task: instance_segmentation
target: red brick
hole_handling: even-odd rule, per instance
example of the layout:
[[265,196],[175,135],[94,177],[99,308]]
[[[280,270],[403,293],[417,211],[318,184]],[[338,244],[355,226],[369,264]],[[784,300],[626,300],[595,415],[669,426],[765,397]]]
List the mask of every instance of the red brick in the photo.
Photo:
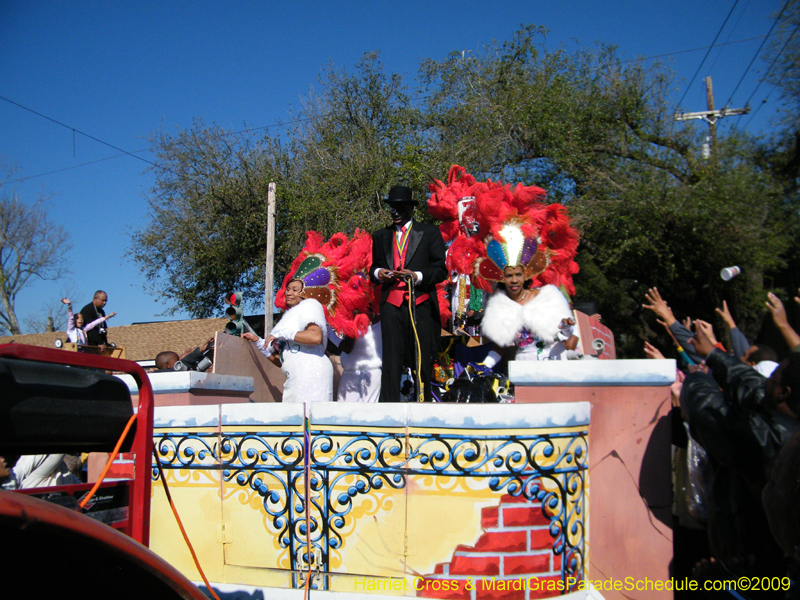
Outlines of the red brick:
[[[461,580],[430,578],[425,577],[414,581],[414,588],[423,588],[415,590],[417,597],[459,600],[469,600],[471,596],[471,592],[467,588],[468,580]],[[441,589],[446,586],[449,589]]]
[[492,532],[485,533],[479,538],[473,550],[481,552],[517,552],[527,550],[527,539],[528,535],[526,530],[514,531]]
[[495,556],[472,556],[456,555],[451,562],[450,575],[490,576],[499,574],[499,557]]
[[498,507],[490,507],[482,509],[482,528],[498,527]]
[[113,462],[106,475],[109,480],[114,479],[134,479],[134,464],[131,462]]
[[503,526],[508,527],[530,525],[536,525],[545,526],[550,524],[550,519],[543,515],[541,507],[537,506],[533,507],[519,507],[509,506],[503,508]]
[[513,556],[506,556],[504,559],[504,575],[532,574],[550,572],[550,554],[539,554],[537,555]]
[[[476,600],[521,600],[525,598],[525,591],[527,583],[525,579],[506,579],[504,580],[496,579],[493,588],[484,585],[483,579],[475,580],[476,596]],[[506,589],[496,589],[503,586]]]
[[554,538],[550,535],[549,528],[530,530],[530,550],[548,549],[552,549],[554,541]]
[[[529,580],[529,597],[531,600],[541,598],[548,598],[558,596],[562,594],[563,585],[560,576],[553,576],[551,577],[543,577]],[[548,585],[553,585],[552,589],[548,589]],[[548,582],[554,582],[551,584]]]
[[524,497],[521,493],[519,496],[513,496],[509,494],[501,496],[501,505],[507,504],[520,503],[527,503],[528,499]]

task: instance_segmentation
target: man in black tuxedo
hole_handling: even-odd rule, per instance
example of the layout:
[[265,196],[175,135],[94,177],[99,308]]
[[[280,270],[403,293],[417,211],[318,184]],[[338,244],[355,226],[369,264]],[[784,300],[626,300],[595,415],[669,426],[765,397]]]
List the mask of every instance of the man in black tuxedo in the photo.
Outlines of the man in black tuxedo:
[[[445,247],[440,231],[436,226],[412,221],[412,214],[417,203],[410,188],[396,185],[390,191],[386,201],[394,224],[373,234],[371,277],[374,283],[383,283],[380,308],[383,351],[381,402],[401,402],[400,381],[404,365],[411,367],[415,374],[415,379],[423,385],[425,399],[430,401],[431,393],[430,385],[434,353],[438,350],[440,331],[439,312],[435,286],[446,278]],[[416,296],[416,333],[420,343],[421,373],[417,377],[415,361],[415,333],[409,313],[409,281],[413,283]]]

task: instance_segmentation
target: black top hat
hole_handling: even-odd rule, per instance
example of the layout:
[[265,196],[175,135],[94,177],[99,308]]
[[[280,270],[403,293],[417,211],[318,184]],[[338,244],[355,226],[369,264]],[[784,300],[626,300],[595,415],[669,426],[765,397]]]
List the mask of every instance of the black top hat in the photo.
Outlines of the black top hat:
[[412,203],[417,205],[418,201],[414,200],[413,196],[413,192],[409,187],[398,185],[392,187],[389,192],[388,197],[383,201],[390,204],[397,203]]

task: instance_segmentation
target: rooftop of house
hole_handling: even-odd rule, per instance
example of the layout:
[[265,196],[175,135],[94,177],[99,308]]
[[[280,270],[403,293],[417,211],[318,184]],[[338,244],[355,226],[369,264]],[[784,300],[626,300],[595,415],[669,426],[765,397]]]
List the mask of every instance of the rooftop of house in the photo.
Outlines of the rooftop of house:
[[[108,340],[120,347],[124,347],[127,359],[136,361],[153,360],[160,351],[172,350],[180,354],[186,350],[199,346],[217,332],[223,331],[229,318],[214,318],[190,320],[143,323],[108,328]],[[55,340],[67,341],[66,331],[41,333],[0,337],[0,345],[11,342],[51,348],[55,348]]]

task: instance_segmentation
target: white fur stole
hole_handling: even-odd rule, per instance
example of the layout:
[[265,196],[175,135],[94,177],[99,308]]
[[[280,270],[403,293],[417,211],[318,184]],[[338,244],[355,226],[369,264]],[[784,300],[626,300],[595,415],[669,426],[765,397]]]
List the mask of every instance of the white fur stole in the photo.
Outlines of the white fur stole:
[[559,289],[552,285],[544,285],[534,299],[523,305],[511,300],[504,292],[499,290],[492,296],[487,304],[481,327],[482,334],[500,347],[510,346],[514,344],[518,333],[525,327],[532,335],[548,344],[554,342],[559,331],[559,325],[562,319],[571,318],[572,314],[566,299]]

